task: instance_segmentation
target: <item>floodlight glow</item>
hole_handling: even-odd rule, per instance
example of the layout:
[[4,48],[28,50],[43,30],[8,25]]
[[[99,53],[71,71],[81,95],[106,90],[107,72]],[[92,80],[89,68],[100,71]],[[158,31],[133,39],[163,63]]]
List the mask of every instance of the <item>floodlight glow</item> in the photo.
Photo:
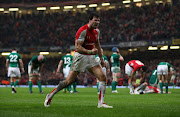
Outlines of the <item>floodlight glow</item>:
[[109,9],[115,9],[115,6],[109,6]]
[[133,0],[133,2],[141,2],[141,0]]
[[133,51],[137,51],[137,48],[134,48]]
[[11,53],[9,52],[4,52],[2,53],[1,54],[1,55],[6,56],[7,56]]
[[127,7],[127,8],[131,6],[129,4],[124,6]]
[[102,6],[109,6],[111,4],[109,3],[102,3]]
[[123,1],[124,4],[132,2],[128,0],[129,1]]
[[4,13],[9,13],[9,11],[4,11]]
[[157,50],[159,48],[150,46],[149,45],[148,50]]
[[0,8],[0,11],[4,11],[4,8]]
[[64,6],[64,9],[72,9],[74,7],[72,6]]
[[129,52],[130,50],[130,52],[134,50],[130,49],[128,49]]
[[57,10],[61,8],[58,6],[56,7],[50,7],[51,10]]
[[18,8],[9,8],[9,11],[18,11],[20,9]]
[[58,52],[58,54],[62,54],[62,52]]
[[48,52],[41,52],[38,54],[43,55],[48,55],[50,53]]
[[151,3],[147,2],[144,4],[148,5]]
[[180,49],[180,46],[170,46],[170,49]]
[[163,1],[155,1],[156,4],[161,3],[163,3]]
[[97,4],[90,4],[89,7],[97,7]]
[[77,8],[86,8],[86,5],[77,5]]
[[163,46],[159,49],[162,50],[167,50],[168,48],[168,46]]
[[37,10],[46,10],[46,7],[37,7]]

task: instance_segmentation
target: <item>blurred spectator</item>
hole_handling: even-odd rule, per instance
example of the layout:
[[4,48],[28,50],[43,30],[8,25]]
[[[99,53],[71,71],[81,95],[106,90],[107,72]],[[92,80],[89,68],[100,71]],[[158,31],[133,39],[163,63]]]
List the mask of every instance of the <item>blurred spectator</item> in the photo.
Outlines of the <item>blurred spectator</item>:
[[[180,38],[180,8],[179,10],[180,5],[174,6],[158,4],[160,5],[153,4],[148,6],[125,8],[121,8],[110,10],[103,10],[99,11],[101,18],[102,22],[100,25],[100,29],[101,33],[100,40],[102,44],[122,42],[123,41],[153,40],[158,40],[165,39],[169,40],[173,38]],[[70,45],[74,45],[75,34],[78,27],[80,27],[86,23],[84,19],[88,18],[88,13],[73,12],[51,13],[43,13],[46,11],[42,11],[38,13],[28,14],[18,14],[15,18],[15,15],[9,14],[1,14],[0,23],[1,27],[0,28],[0,46],[4,48],[6,47],[17,46],[29,47],[34,46],[34,47],[51,46],[60,46],[63,48],[69,48]]]

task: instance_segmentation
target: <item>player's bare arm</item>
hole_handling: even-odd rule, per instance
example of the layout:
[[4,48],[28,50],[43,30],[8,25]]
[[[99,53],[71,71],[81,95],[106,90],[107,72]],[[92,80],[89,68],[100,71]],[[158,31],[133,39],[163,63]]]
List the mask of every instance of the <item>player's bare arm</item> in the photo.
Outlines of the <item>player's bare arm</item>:
[[141,73],[140,84],[142,83],[145,76],[145,72],[143,72]]
[[33,62],[31,62],[31,73],[29,74],[33,74],[33,70],[34,66]]
[[91,50],[88,50],[83,47],[82,48],[83,42],[83,41],[76,40],[75,43],[75,48],[78,53],[83,54],[87,54],[96,55],[98,50],[95,48]]
[[170,80],[173,74],[173,70],[171,68],[170,71],[170,76],[169,76],[170,78]]
[[64,61],[60,60],[58,66],[56,73],[56,75],[58,75],[60,71],[61,65],[62,67],[63,62]]
[[8,73],[9,62],[10,61],[6,60],[6,69]]
[[19,61],[21,69],[21,72],[24,73],[25,72],[24,67],[24,65],[22,59],[19,60]]
[[105,66],[105,64],[101,50],[101,48],[100,43],[98,38],[97,41],[95,43],[95,47],[96,47],[98,51],[98,55],[101,61],[101,64],[103,68]]
[[132,80],[133,79],[136,72],[132,71],[130,79]]
[[44,63],[39,66],[39,72],[38,70],[39,74],[42,69],[44,65]]

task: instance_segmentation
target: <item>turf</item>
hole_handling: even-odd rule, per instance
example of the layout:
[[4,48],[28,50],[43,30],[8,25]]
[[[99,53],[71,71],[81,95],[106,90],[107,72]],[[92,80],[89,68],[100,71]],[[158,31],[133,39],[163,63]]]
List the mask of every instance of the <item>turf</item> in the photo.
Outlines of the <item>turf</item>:
[[11,89],[7,87],[3,87],[5,88],[0,88],[0,117],[180,117],[180,89],[169,89],[173,94],[154,94],[132,95],[129,94],[129,89],[126,88],[122,89],[118,89],[119,93],[117,94],[112,94],[110,88],[107,88],[105,98],[105,102],[110,105],[114,107],[113,109],[97,108],[98,97],[96,88],[78,88],[79,93],[75,93],[73,94],[60,92],[55,95],[49,108],[45,108],[43,104],[46,94],[50,92],[54,88],[43,88],[45,94],[40,94],[37,88],[33,88],[33,94],[28,94],[28,88],[17,88],[17,94],[11,94]]

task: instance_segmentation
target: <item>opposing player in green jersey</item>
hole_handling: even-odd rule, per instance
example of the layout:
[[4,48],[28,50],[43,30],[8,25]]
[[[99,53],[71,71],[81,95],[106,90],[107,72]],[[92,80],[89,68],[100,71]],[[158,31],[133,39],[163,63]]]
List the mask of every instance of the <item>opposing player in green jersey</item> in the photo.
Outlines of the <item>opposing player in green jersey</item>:
[[[64,78],[66,79],[69,73],[72,61],[73,57],[70,53],[71,52],[70,48],[68,51],[67,49],[67,54],[61,58],[61,60],[59,62],[58,67],[56,73],[57,75],[60,71],[60,69],[63,64],[63,70]],[[67,89],[70,93],[77,93],[78,91],[76,89],[76,82],[71,83],[73,84],[73,92],[71,89],[71,85],[68,86]],[[64,88],[64,92],[66,92],[66,88]]]
[[152,74],[149,81],[149,84],[154,87],[159,88],[158,82],[159,84],[159,82],[157,74],[157,69],[154,69],[152,72]]
[[165,83],[166,91],[167,94],[168,92],[168,72],[170,72],[170,79],[173,73],[172,68],[171,70],[172,66],[167,62],[160,62],[157,67],[157,73],[159,81],[159,85],[161,90],[162,95],[163,93],[163,83]]
[[[10,55],[7,57],[6,62],[6,66],[8,74],[8,77],[10,77],[10,82],[12,90],[12,93],[16,93],[16,89],[15,88],[18,83],[19,83],[19,78],[20,80],[21,75],[19,67],[19,63],[20,64],[21,70],[22,73],[26,72],[24,71],[24,67],[23,62],[20,55],[18,54],[16,49],[13,49]],[[14,79],[16,79],[15,83],[13,83]]]
[[40,73],[43,67],[45,62],[46,62],[46,57],[42,55],[37,55],[33,56],[28,65],[29,82],[29,92],[31,95],[32,91],[32,84],[33,86],[32,80],[35,79],[37,80],[37,84],[40,92],[42,95],[44,92],[42,91],[41,82],[40,75],[41,77]]
[[118,83],[118,78],[120,78],[121,74],[120,61],[124,61],[124,60],[123,56],[121,56],[118,48],[117,47],[113,47],[112,49],[113,53],[111,56],[110,60],[112,65],[111,69],[113,81],[112,79],[112,85],[111,83],[112,87],[112,93],[118,93],[117,89],[116,91],[116,86]]
[[[106,74],[110,72],[110,68],[109,63],[107,57],[103,55],[103,50],[101,47],[101,50],[105,64],[104,68],[103,66],[102,69],[103,71],[106,76],[108,75]],[[95,60],[100,63],[101,63],[101,61],[98,55],[95,55]],[[97,78],[97,83],[98,95],[99,93],[99,81]]]

